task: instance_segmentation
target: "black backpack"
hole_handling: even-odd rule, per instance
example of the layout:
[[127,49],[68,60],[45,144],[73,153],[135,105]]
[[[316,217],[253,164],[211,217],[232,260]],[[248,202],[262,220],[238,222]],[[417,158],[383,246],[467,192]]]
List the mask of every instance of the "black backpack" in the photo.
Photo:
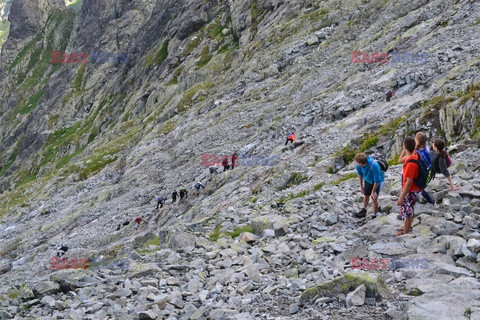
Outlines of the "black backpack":
[[415,178],[414,180],[415,183],[419,188],[424,189],[427,187],[433,176],[431,167],[426,160],[422,158],[421,154],[417,151],[415,151],[418,155],[419,160],[413,159],[410,160],[406,163],[408,163],[412,162],[417,164],[419,168],[419,174],[416,180]]
[[379,164],[382,171],[385,172],[388,170],[388,163],[384,157],[380,154],[373,154],[371,157]]

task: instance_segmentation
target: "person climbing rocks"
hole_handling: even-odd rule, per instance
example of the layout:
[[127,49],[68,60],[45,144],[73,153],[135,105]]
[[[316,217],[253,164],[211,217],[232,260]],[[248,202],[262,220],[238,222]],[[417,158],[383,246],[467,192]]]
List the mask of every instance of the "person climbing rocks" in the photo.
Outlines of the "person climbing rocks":
[[393,95],[393,91],[390,89],[389,88],[386,92],[386,100],[388,103],[391,99]]
[[185,196],[186,199],[187,195],[187,191],[185,187],[182,186],[180,187],[179,188],[180,201],[182,201]]
[[195,183],[194,187],[196,190],[196,194],[198,197],[200,189],[201,188],[205,189],[205,188],[202,183],[203,182],[199,181]]
[[65,255],[65,254],[69,249],[68,245],[66,244],[62,245],[61,246],[58,250],[57,255],[57,257],[59,257]]
[[441,139],[435,139],[430,153],[432,160],[432,169],[434,174],[438,173],[442,173],[447,179],[450,187],[450,191],[458,191],[460,188],[454,185],[450,173],[448,169],[451,163],[451,161],[447,152],[445,149],[445,142]]
[[136,225],[135,223],[135,228],[141,227],[140,226],[143,221],[144,224],[148,224],[147,223],[143,218],[143,216],[140,216],[136,218],[135,221]]
[[359,176],[360,190],[364,194],[363,207],[359,212],[354,214],[355,217],[360,218],[364,218],[367,212],[367,208],[370,198],[372,199],[373,213],[372,218],[376,218],[377,216],[379,205],[378,198],[385,176],[378,162],[364,153],[355,154],[356,170]]
[[287,141],[286,139],[285,145],[287,145],[289,141],[292,143],[296,142],[297,140],[296,136],[294,132],[290,132],[288,136],[287,137]]
[[403,168],[402,189],[402,193],[397,201],[397,205],[400,206],[400,213],[404,221],[404,227],[397,229],[397,236],[401,236],[410,232],[414,214],[414,208],[419,196],[421,189],[414,181],[419,177],[420,171],[419,163],[414,163],[419,161],[421,156],[415,149],[416,143],[414,138],[410,137],[405,137],[403,144],[403,152],[406,156],[404,162]]
[[213,175],[217,175],[218,173],[218,167],[209,167],[210,176],[212,179]]
[[175,203],[178,196],[177,190],[174,190],[172,193],[172,203]]
[[223,168],[224,166],[224,170],[223,172],[227,171],[229,168],[229,163],[228,156],[223,156],[221,161]]
[[231,157],[231,163],[232,161],[231,169],[233,170],[235,166],[238,159],[238,157],[237,153],[233,153],[233,155]]
[[[428,163],[430,170],[432,167],[432,162],[429,149],[427,146],[427,135],[423,132],[418,132],[415,137],[416,146],[416,150],[420,153],[421,157]],[[422,195],[427,201],[429,203],[434,205],[436,203],[435,202],[427,191],[425,189],[423,190],[422,191]],[[404,163],[404,162],[406,158],[406,154],[403,150],[399,157],[399,163]]]
[[159,196],[156,198],[157,202],[157,206],[156,208],[158,211],[159,207],[160,205],[160,209],[161,207],[162,209],[165,202],[165,198],[163,196]]
[[116,230],[118,230],[116,231],[120,230],[122,225],[125,226],[126,226],[131,222],[127,220],[128,221],[123,222],[123,224],[120,224],[118,225]]

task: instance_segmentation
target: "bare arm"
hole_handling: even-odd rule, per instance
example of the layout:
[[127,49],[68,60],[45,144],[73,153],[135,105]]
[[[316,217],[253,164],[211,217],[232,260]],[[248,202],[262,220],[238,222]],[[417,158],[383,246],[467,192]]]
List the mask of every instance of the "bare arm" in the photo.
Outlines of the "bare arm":
[[397,205],[402,205],[406,196],[410,191],[413,183],[413,178],[407,178],[407,182],[404,187],[400,196],[397,202]]
[[453,183],[451,176],[448,176],[447,179],[449,183],[450,187],[450,190],[453,191],[457,191],[461,188],[456,187]]
[[398,160],[399,163],[404,163],[404,162],[407,157],[405,149],[404,148],[401,153]]

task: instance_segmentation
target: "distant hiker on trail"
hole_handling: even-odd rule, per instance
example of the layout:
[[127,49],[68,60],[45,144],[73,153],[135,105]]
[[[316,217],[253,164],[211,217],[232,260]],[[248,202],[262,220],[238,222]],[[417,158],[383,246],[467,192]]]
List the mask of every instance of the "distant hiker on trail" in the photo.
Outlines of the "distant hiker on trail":
[[233,170],[236,164],[237,159],[238,161],[238,157],[237,153],[234,153],[231,157],[231,163],[232,161],[231,169]]
[[211,178],[214,176],[212,175],[217,175],[218,173],[218,167],[209,167],[210,177]]
[[396,236],[400,236],[410,232],[414,213],[414,207],[418,199],[421,189],[416,183],[415,180],[420,176],[420,166],[417,161],[421,160],[421,155],[415,151],[415,139],[409,137],[405,138],[403,143],[404,147],[404,152],[406,156],[403,168],[402,192],[396,204],[400,207],[400,213],[404,220],[404,226],[396,231],[399,231]]
[[196,194],[198,197],[199,193],[200,188],[206,189],[205,188],[202,183],[203,182],[199,181],[195,183],[194,187],[196,190]]
[[[432,163],[430,155],[430,151],[428,147],[426,146],[427,142],[427,137],[425,133],[423,132],[418,132],[415,137],[416,146],[416,150],[419,152],[422,157],[428,164],[430,170],[432,167]],[[432,204],[436,204],[432,198],[426,190],[422,190],[422,196],[426,199],[428,203]],[[404,162],[407,157],[405,151],[402,151],[402,152],[399,157],[399,163],[404,163]]]
[[294,132],[290,132],[288,136],[287,137],[287,141],[286,139],[285,145],[287,145],[289,141],[292,143],[296,142],[297,140],[297,139]]
[[66,244],[63,245],[59,248],[57,253],[57,257],[63,256],[69,249],[68,245]]
[[125,226],[126,226],[130,223],[128,220],[126,221],[122,224],[120,224],[118,225],[116,230],[118,230],[116,231],[120,230],[122,225]]
[[361,192],[364,194],[363,207],[359,212],[354,214],[355,217],[360,218],[364,218],[367,212],[367,208],[370,198],[372,199],[373,213],[372,218],[376,218],[377,216],[379,205],[378,200],[378,196],[381,190],[382,185],[384,181],[384,174],[378,162],[372,157],[367,156],[365,153],[360,153],[355,156],[356,165],[356,169],[359,176],[360,188]]
[[160,204],[160,208],[163,208],[163,206],[165,202],[166,199],[162,196],[160,196],[156,198],[157,200],[157,205],[156,209],[158,210]]
[[229,168],[229,163],[228,156],[223,156],[221,161],[223,168],[224,166],[224,170],[223,172],[227,171]]
[[187,197],[187,193],[188,195],[186,188],[182,186],[179,189],[180,201],[182,201],[184,197]]
[[172,203],[175,203],[178,196],[178,194],[176,190],[175,189],[172,193]]
[[141,224],[142,222],[146,224],[148,223],[142,218],[144,217],[140,216],[136,218],[135,221],[136,225],[135,223],[135,228],[138,228]]
[[386,91],[386,100],[388,103],[391,99],[393,95],[393,91],[390,89]]
[[434,142],[432,149],[434,149],[430,153],[432,160],[432,166],[434,174],[438,173],[442,173],[447,179],[449,183],[450,191],[458,191],[460,188],[454,185],[450,174],[448,168],[451,164],[451,159],[448,153],[445,149],[445,142],[440,139],[435,139]]

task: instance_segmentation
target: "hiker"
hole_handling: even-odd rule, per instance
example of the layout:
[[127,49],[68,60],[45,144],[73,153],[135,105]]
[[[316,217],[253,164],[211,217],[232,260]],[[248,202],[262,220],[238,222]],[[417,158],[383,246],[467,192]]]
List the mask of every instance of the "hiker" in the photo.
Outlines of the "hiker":
[[58,249],[57,256],[58,257],[65,255],[65,254],[69,249],[68,245],[66,244],[63,245]]
[[159,209],[159,205],[160,205],[160,209],[161,207],[162,209],[166,199],[162,196],[160,196],[156,198],[157,200],[157,205],[156,209],[158,210]]
[[402,193],[397,201],[397,205],[400,206],[400,213],[404,221],[404,227],[397,229],[397,236],[401,236],[410,232],[414,213],[414,207],[418,199],[421,189],[415,181],[420,176],[420,167],[419,162],[421,159],[421,154],[415,151],[415,139],[411,137],[404,138],[403,147],[403,152],[406,157],[404,161],[403,169],[402,188]]
[[213,175],[217,175],[218,173],[218,167],[209,167],[210,177],[213,177]]
[[224,167],[224,171],[223,172],[227,171],[229,168],[228,156],[224,156],[223,155],[222,160],[221,162],[223,167]]
[[445,142],[440,139],[435,139],[432,148],[433,149],[430,153],[432,160],[432,166],[433,174],[442,173],[447,179],[449,183],[450,191],[458,191],[460,188],[454,185],[450,174],[448,168],[451,163],[451,159],[445,149]]
[[130,223],[128,220],[126,221],[122,224],[120,224],[118,225],[116,230],[118,230],[116,231],[120,230],[122,225],[125,226],[126,226]]
[[176,190],[175,189],[172,193],[172,203],[175,203],[178,196],[178,194]]
[[285,145],[287,145],[289,141],[292,143],[296,142],[297,140],[297,139],[294,132],[290,132],[288,136],[287,137],[287,141],[286,139]]
[[182,201],[184,197],[187,197],[187,191],[185,187],[181,186],[179,189],[180,201]]
[[195,183],[194,187],[196,190],[196,194],[198,197],[199,193],[200,188],[206,189],[205,188],[201,182],[202,181],[199,181]]
[[142,222],[146,224],[148,223],[143,219],[143,216],[140,216],[136,218],[135,221],[136,225],[135,223],[135,228],[138,228],[141,224]]
[[[432,167],[432,161],[430,155],[430,151],[426,144],[427,144],[427,135],[423,132],[418,132],[415,137],[416,146],[416,150],[420,153],[421,157],[428,163],[430,170]],[[435,202],[427,191],[425,189],[423,190],[422,191],[422,195],[427,201],[429,203],[434,205],[436,203]],[[404,163],[404,162],[406,158],[406,154],[403,150],[399,157],[399,163]]]
[[378,196],[381,190],[385,175],[377,161],[372,157],[368,156],[364,153],[360,153],[355,156],[356,165],[356,169],[359,176],[360,188],[361,192],[364,194],[363,207],[359,212],[354,214],[355,217],[360,218],[364,218],[367,212],[367,208],[370,198],[372,199],[373,212],[372,219],[376,218],[377,216],[379,205],[378,200]]
[[388,103],[391,99],[393,95],[393,91],[390,89],[386,91],[386,100]]
[[231,157],[231,163],[232,161],[231,169],[233,170],[236,164],[237,159],[238,161],[238,157],[237,153],[234,153]]

